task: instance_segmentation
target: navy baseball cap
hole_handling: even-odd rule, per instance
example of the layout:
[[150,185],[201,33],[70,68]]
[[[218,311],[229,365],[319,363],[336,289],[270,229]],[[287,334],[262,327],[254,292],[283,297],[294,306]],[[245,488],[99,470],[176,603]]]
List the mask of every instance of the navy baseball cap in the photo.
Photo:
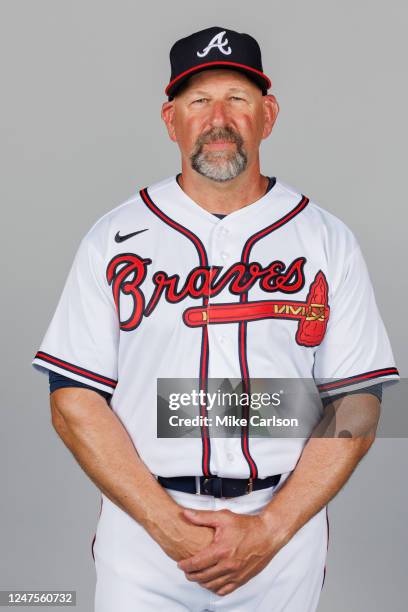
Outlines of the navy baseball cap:
[[250,35],[219,27],[211,27],[192,34],[175,42],[170,51],[171,76],[170,81],[165,90],[165,94],[172,100],[178,89],[192,75],[204,70],[219,68],[226,68],[236,70],[243,73],[262,89],[264,96],[271,85],[271,81],[263,72],[261,52],[258,42]]

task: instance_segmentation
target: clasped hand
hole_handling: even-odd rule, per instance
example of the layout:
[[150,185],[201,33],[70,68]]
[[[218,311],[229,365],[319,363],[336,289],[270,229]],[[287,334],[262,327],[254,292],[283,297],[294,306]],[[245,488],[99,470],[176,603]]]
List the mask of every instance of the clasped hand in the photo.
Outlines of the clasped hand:
[[234,513],[229,510],[211,511],[203,511],[184,509],[183,516],[196,525],[212,527],[215,531],[213,541],[206,547],[191,557],[178,562],[178,566],[185,574],[187,580],[195,582],[219,595],[225,595],[233,591],[259,573],[269,562],[283,545],[279,538],[261,515],[243,515]]

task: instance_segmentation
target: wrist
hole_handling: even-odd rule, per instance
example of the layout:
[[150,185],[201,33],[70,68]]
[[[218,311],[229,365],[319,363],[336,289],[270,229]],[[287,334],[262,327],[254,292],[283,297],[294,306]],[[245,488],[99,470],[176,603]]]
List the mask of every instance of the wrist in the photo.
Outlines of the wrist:
[[288,512],[284,512],[276,505],[270,504],[262,510],[259,515],[264,530],[267,538],[272,544],[275,547],[277,543],[282,547],[292,538],[298,529],[296,522],[292,516]]
[[159,503],[145,505],[142,511],[136,519],[149,534],[155,539],[159,538],[161,534],[167,532],[173,524],[180,522],[181,508],[173,499],[166,495],[166,498],[161,498]]

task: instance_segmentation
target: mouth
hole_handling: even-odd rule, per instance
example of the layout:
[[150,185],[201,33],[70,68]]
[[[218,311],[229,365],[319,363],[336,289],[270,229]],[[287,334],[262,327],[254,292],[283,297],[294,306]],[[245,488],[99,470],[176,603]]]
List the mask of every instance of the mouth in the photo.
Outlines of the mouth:
[[220,150],[232,148],[236,147],[236,143],[235,142],[227,141],[216,141],[218,142],[205,143],[204,145],[207,149],[214,150]]

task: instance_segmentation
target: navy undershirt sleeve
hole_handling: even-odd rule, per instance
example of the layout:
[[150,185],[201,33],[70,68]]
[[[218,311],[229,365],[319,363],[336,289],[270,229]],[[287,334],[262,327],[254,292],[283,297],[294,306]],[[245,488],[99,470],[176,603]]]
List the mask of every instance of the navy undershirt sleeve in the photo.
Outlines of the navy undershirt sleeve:
[[349,391],[328,397],[321,398],[322,403],[324,407],[325,407],[333,401],[349,395],[361,393],[368,393],[373,395],[377,397],[381,403],[382,399],[382,383],[371,385],[371,386],[356,390]]
[[53,371],[49,370],[49,383],[50,393],[60,388],[72,387],[76,387],[85,388],[92,390],[100,394],[109,403],[112,394],[96,388],[82,383],[65,376]]

